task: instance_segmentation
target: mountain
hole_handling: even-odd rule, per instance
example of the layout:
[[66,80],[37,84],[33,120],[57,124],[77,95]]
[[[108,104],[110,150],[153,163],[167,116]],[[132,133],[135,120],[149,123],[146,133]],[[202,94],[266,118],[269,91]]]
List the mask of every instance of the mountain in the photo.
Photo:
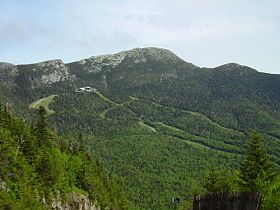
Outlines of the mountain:
[[[93,155],[101,159],[106,168],[111,172],[121,184],[135,208],[153,209],[170,208],[170,197],[180,197],[183,202],[187,202],[206,170],[214,166],[238,168],[249,134],[254,129],[262,133],[270,153],[280,164],[280,107],[280,76],[259,72],[249,67],[231,63],[212,68],[201,68],[183,60],[169,50],[156,48],[138,48],[114,54],[91,57],[80,61],[64,64],[60,59],[25,65],[17,65],[0,63],[0,98],[2,103],[7,104],[30,123],[34,118],[35,109],[42,105],[48,110],[48,117],[53,127],[60,135],[70,138],[77,139],[80,132],[84,133]],[[84,91],[85,86],[89,89]]]

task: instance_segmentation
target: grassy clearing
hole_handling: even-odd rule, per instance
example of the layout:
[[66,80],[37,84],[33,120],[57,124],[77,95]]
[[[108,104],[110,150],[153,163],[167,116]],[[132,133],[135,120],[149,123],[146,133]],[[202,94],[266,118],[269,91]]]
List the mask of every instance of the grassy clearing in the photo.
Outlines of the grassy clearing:
[[204,120],[209,122],[210,123],[215,125],[221,129],[227,131],[235,132],[240,134],[242,135],[244,134],[240,131],[225,127],[214,121],[207,116],[201,113],[187,110],[185,109],[181,109],[173,107],[166,106],[158,103],[153,102],[154,105],[162,107],[173,110],[177,110],[181,112],[184,112],[190,114],[194,116],[197,116]]
[[139,125],[150,130],[154,132],[156,132],[156,129],[148,125],[143,122],[138,122]]
[[111,110],[119,106],[115,106],[110,108],[109,108],[104,111],[98,115],[103,119],[107,118],[106,117],[106,113]]
[[139,101],[139,99],[135,97],[130,96],[128,97],[132,100],[136,100]]
[[54,112],[53,110],[49,109],[49,104],[53,101],[56,96],[59,96],[57,95],[50,95],[50,96],[43,98],[40,99],[36,101],[31,104],[30,105],[29,107],[33,109],[39,109],[40,106],[43,106],[46,110],[48,114],[53,114]]
[[99,96],[97,97],[101,97],[99,98],[114,105],[114,107],[111,107],[107,109],[101,113],[100,114],[99,116],[103,119],[107,118],[106,117],[106,113],[111,110],[117,107],[124,106],[126,104],[130,103],[130,102],[135,100],[139,100],[138,98],[130,96],[129,97],[130,100],[127,101],[120,104],[115,102],[111,100],[101,93],[96,89],[94,87],[93,92]]
[[102,100],[103,98],[103,100],[115,105],[119,105],[119,104],[111,100],[98,91],[99,90],[93,89],[93,92],[98,95]]
[[177,139],[180,139],[186,142],[186,143],[205,148],[212,150],[214,150],[218,152],[236,154],[234,155],[239,155],[237,146],[227,144],[222,142],[218,142],[213,139],[209,140],[209,139],[191,134],[185,131],[169,125],[167,125],[161,122],[160,122],[155,123],[155,124],[157,131],[169,136],[171,136]]

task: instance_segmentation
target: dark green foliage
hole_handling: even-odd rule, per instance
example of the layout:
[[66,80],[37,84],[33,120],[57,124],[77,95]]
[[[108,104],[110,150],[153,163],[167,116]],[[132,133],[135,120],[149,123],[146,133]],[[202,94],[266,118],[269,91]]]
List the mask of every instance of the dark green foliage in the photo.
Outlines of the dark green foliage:
[[8,111],[7,107],[0,106],[0,209],[45,209],[42,202],[43,196],[47,202],[51,202],[57,192],[59,192],[63,202],[67,202],[67,195],[73,192],[81,192],[90,197],[93,202],[98,205],[115,209],[125,209],[128,205],[126,199],[117,184],[109,177],[101,164],[94,164],[89,155],[84,151],[81,148],[79,152],[74,154],[71,149],[66,147],[62,150],[56,142],[58,139],[49,129],[47,125],[45,111],[41,108],[39,111],[39,118],[34,129],[30,129],[24,122],[16,118]]
[[[136,208],[168,209],[171,196],[180,196],[184,201],[191,197],[191,190],[201,181],[206,170],[215,166],[238,168],[242,158],[249,130],[255,129],[264,134],[264,143],[271,155],[280,163],[280,117],[279,102],[280,76],[260,73],[248,67],[233,64],[229,64],[213,68],[200,68],[184,61],[168,51],[159,49],[137,49],[125,53],[124,59],[120,63],[111,65],[107,63],[111,59],[89,58],[83,64],[76,62],[65,65],[72,79],[49,84],[43,84],[41,76],[48,74],[48,67],[41,67],[37,64],[16,66],[18,73],[14,76],[5,76],[6,81],[0,81],[0,98],[1,102],[10,104],[17,114],[25,117],[28,121],[34,119],[35,114],[30,112],[28,105],[41,98],[54,94],[58,95],[50,105],[50,109],[56,112],[48,117],[50,123],[60,138],[53,137],[64,153],[69,153],[69,148],[76,155],[80,152],[80,146],[87,144],[86,149],[101,159],[106,168],[121,184]],[[36,150],[37,138],[35,125],[32,134],[28,134],[20,147],[24,154],[29,157],[27,162],[35,162],[31,159],[40,153]],[[90,86],[97,89],[100,94],[95,92],[83,93],[76,93],[75,89],[84,86]],[[83,133],[83,139],[87,143],[77,143],[78,133]],[[0,70],[5,75],[10,69]],[[72,183],[76,179],[71,176]],[[49,165],[56,162],[50,161]]]
[[262,190],[262,209],[266,210],[279,209],[280,203],[280,177],[279,175],[271,182],[265,182],[257,183],[261,186]]
[[0,106],[0,155],[0,181],[1,185],[0,194],[0,209],[41,209],[41,205],[34,194],[36,187],[32,184],[34,184],[34,171],[32,170],[32,166],[28,164],[28,160],[24,156],[21,151],[21,147],[22,143],[26,138],[27,130],[20,121],[16,120],[9,112],[6,108]]
[[25,101],[32,97],[32,84],[30,78],[31,76],[32,78],[33,71],[32,73],[31,69],[27,68],[27,66],[20,66],[22,67],[22,71],[20,71],[18,75],[15,78],[16,87],[15,90],[15,95],[21,100]]
[[92,147],[92,153],[101,157],[105,167],[113,174],[117,174],[118,181],[121,181],[124,190],[128,192],[131,202],[135,205],[135,209],[139,208],[146,209],[152,208],[159,209],[169,209],[170,201],[171,197],[180,197],[182,205],[192,198],[191,192],[194,185],[196,185],[197,181],[202,179],[205,171],[214,165],[226,164],[236,168],[238,167],[239,158],[237,156],[203,147],[199,145],[194,145],[190,142],[172,137],[168,137],[152,131],[147,130],[144,128],[136,128],[130,133],[119,135],[117,134],[109,138],[99,137],[94,137],[89,141]]
[[[211,197],[211,193],[222,193],[224,192],[229,193],[238,192],[259,193],[261,196],[261,205],[262,209],[278,209],[280,205],[280,190],[279,173],[277,176],[277,170],[276,165],[272,162],[271,158],[265,151],[263,144],[263,140],[260,134],[254,131],[251,136],[245,156],[241,165],[241,169],[239,173],[239,171],[233,172],[228,169],[216,170],[211,170],[206,176],[204,180],[203,185],[204,191],[200,191],[198,194],[208,193]],[[211,201],[215,200],[215,197],[212,196]]]
[[263,145],[263,141],[262,137],[258,133],[254,131],[252,134],[244,161],[241,168],[241,172],[240,176],[241,180],[241,186],[243,191],[246,191],[257,192],[261,189],[258,189],[258,183],[256,183],[260,181],[263,182],[271,181],[275,175],[275,170],[271,161],[269,157],[265,151]]
[[217,192],[235,192],[239,190],[238,181],[239,181],[238,176],[238,172],[233,172],[227,169],[220,169],[215,170],[211,169],[207,174],[204,181],[203,186],[204,190],[208,193]]
[[39,108],[38,115],[38,120],[36,124],[35,130],[38,144],[39,147],[41,147],[45,145],[49,145],[50,137],[50,132],[49,134],[47,124],[46,117],[47,113],[44,107],[40,106]]

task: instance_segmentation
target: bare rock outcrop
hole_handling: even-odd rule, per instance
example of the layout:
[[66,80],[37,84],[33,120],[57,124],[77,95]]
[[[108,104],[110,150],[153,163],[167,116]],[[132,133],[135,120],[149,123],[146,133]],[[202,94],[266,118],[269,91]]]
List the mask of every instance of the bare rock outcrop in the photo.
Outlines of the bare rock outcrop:
[[97,205],[96,205],[91,201],[90,201],[88,197],[80,193],[72,192],[66,197],[68,197],[66,201],[63,201],[58,193],[57,198],[52,201],[50,206],[51,206],[51,209],[58,210],[101,210],[101,208]]

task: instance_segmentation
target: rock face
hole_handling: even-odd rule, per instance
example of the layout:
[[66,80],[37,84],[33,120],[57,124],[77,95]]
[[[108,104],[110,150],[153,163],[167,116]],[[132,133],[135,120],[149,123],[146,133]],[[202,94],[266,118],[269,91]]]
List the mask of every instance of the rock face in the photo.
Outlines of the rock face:
[[17,79],[22,80],[18,79],[23,75],[27,76],[31,82],[33,87],[44,85],[50,85],[59,82],[64,81],[71,80],[75,79],[75,75],[71,75],[69,72],[69,68],[60,60],[51,60],[47,61],[33,64],[23,65],[15,65],[8,63],[0,62],[0,83],[7,85],[13,85]]
[[116,53],[118,54],[106,55],[98,56],[94,56],[88,59],[80,61],[79,64],[83,65],[90,73],[95,73],[99,72],[105,67],[115,68],[118,65],[124,60],[125,56],[125,54],[123,53]]
[[63,61],[58,59],[56,60],[52,60],[35,64],[35,67],[31,70],[35,71],[39,71],[42,72],[41,79],[42,84],[46,85],[47,84],[52,84],[57,82],[69,80],[74,78],[74,76],[72,75],[70,75],[68,67],[62,62]]
[[[28,79],[31,83],[33,89],[39,86],[50,85],[63,81],[74,81],[77,79],[76,73],[70,73],[72,72],[69,68],[69,64],[64,64],[62,60],[56,59],[32,64],[22,65],[15,65],[7,63],[0,63],[0,83],[5,84],[3,85],[11,84],[11,85],[15,84],[15,79],[18,82]],[[170,51],[165,49],[152,47],[148,48],[137,48],[130,50],[117,53],[98,56],[94,56],[74,63],[78,65],[81,69],[88,73],[109,72],[113,71],[114,69],[122,64],[124,68],[132,68],[136,65],[146,64],[148,62],[173,62],[182,61],[180,58]]]
[[0,181],[0,192],[1,190],[4,191],[9,192],[10,190],[7,186],[6,182],[2,181],[1,183]]
[[0,62],[0,82],[3,83],[4,83],[4,85],[12,84],[14,79],[18,72],[18,70],[17,66],[9,63]]
[[15,65],[8,63],[4,62],[0,62],[0,69],[5,69],[10,68],[13,67],[11,68],[15,67]]
[[179,59],[181,60],[180,58],[170,51],[165,49],[151,47],[149,48],[137,48],[127,51],[119,52],[119,53],[103,55],[99,56],[95,56],[79,61],[78,64],[82,66],[82,68],[90,73],[97,73],[104,70],[110,71],[125,61],[127,66],[132,66],[136,64],[143,64],[147,62],[147,61],[151,61],[155,62],[164,60],[167,61],[175,61]]
[[[70,194],[68,199],[66,202],[62,202],[60,197],[58,193],[58,195],[56,199],[51,203],[51,208],[57,210],[101,210],[101,208],[100,207],[93,204],[88,198],[88,197],[82,194],[73,192],[73,193]],[[43,203],[47,206],[49,206],[44,200]]]

